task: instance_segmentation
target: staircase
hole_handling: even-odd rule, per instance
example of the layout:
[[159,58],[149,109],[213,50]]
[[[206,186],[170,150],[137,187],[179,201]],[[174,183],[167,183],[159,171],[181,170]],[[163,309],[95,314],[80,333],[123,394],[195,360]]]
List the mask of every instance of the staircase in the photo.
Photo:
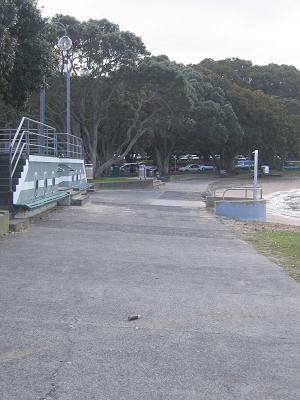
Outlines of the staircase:
[[26,162],[26,158],[20,158],[19,161],[10,185],[10,159],[9,154],[0,154],[0,208],[9,208],[13,203],[13,193],[16,189],[16,186],[23,170],[23,168]]

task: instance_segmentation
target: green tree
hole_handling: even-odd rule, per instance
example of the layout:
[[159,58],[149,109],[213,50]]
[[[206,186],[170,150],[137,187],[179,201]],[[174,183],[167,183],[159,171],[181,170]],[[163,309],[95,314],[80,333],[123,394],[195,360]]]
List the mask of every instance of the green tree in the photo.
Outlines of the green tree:
[[176,146],[183,138],[187,136],[189,129],[193,126],[194,122],[191,117],[191,113],[198,100],[197,86],[202,84],[200,76],[195,74],[192,69],[172,62],[165,56],[152,57],[147,64],[147,74],[150,74],[150,89],[155,95],[155,102],[157,106],[155,112],[155,124],[149,134],[149,139],[148,144],[152,149],[160,174],[164,175],[168,174],[170,157]]
[[[202,153],[210,154],[214,158],[217,169],[223,168],[232,173],[234,157],[242,146],[243,132],[237,117],[230,103],[226,98],[222,88],[207,85],[205,99],[199,105],[194,114],[194,118],[196,122],[194,136],[197,144]],[[216,154],[220,155],[220,163],[216,158]]]
[[60,72],[66,69],[67,59],[69,59],[73,75],[80,75],[84,73],[92,77],[108,76],[122,67],[133,65],[145,56],[149,54],[146,49],[141,39],[132,33],[127,31],[122,31],[117,24],[112,23],[105,19],[96,20],[92,19],[81,22],[73,17],[58,14],[50,20],[49,39],[55,48],[58,38],[65,33],[60,24],[62,24],[67,28],[67,32],[72,40],[73,44],[72,48],[67,53],[59,51],[56,46],[57,54],[57,65]]
[[271,64],[267,66],[253,66],[249,63],[245,65],[243,60],[234,59],[233,62],[224,60],[201,63],[193,67],[202,72],[205,80],[213,85],[221,86],[237,117],[244,131],[244,136],[241,151],[248,155],[254,148],[259,148],[262,161],[272,164],[279,154],[284,158],[289,154],[295,155],[299,150],[300,128],[299,123],[300,109],[297,97],[299,71],[292,67]]
[[272,165],[275,159],[279,154],[284,160],[291,149],[298,148],[298,132],[295,124],[296,120],[291,119],[286,109],[278,102],[276,98],[269,96],[260,91],[252,91],[248,89],[242,88],[234,84],[228,94],[228,96],[238,116],[245,133],[243,144],[243,150],[245,154],[255,149],[260,150],[260,157],[261,161]]
[[[69,16],[56,15],[50,22],[49,37],[54,47],[59,37],[65,32],[57,22],[66,26],[68,34],[74,42],[71,50],[66,54],[56,49],[56,73],[48,83],[49,88],[47,92],[47,120],[59,122],[61,129],[65,131],[64,114],[66,109],[64,87],[64,74],[68,58],[72,73],[72,127],[73,133],[81,135],[84,140],[87,157],[94,165],[96,174],[101,174],[114,160],[113,155],[123,151],[127,152],[126,142],[128,137],[133,138],[134,134],[129,124],[126,129],[123,123],[124,130],[113,131],[117,121],[121,122],[122,118],[133,123],[137,117],[136,112],[142,119],[140,103],[146,101],[143,96],[138,99],[125,81],[129,80],[123,72],[122,78],[119,71],[123,68],[134,68],[148,53],[140,38],[129,32],[121,31],[117,25],[111,23],[105,19],[80,22]],[[117,137],[122,145],[122,150],[118,151]],[[126,141],[121,138],[125,130],[127,137]],[[129,110],[128,115],[124,110]],[[134,100],[130,104],[130,99]],[[128,108],[129,103],[132,107]]]
[[46,39],[46,21],[42,18],[36,1],[32,0],[0,0],[0,7],[0,87],[4,102],[20,108],[22,107],[30,94],[39,87],[43,80],[44,76],[48,74],[52,66],[51,49],[49,44]]

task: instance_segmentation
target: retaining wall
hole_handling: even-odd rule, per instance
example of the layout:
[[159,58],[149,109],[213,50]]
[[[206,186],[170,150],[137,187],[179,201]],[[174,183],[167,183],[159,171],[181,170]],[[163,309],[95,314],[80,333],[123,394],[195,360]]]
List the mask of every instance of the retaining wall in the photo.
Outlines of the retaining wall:
[[264,221],[266,220],[266,200],[221,200],[216,202],[216,206],[215,210],[217,215],[219,215],[235,219],[241,220]]

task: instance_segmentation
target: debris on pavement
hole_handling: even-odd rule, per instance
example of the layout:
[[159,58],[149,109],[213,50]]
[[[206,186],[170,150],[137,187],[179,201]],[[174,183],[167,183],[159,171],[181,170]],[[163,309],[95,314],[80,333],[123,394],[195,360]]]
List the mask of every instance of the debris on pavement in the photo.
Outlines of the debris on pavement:
[[133,321],[141,318],[141,316],[139,315],[131,315],[133,316],[128,316],[128,321]]

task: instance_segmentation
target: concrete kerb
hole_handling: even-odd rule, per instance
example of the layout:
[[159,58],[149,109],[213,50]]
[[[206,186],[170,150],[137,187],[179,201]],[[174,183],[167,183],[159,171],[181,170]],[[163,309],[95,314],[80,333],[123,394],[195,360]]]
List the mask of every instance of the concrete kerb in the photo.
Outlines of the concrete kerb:
[[107,189],[117,189],[115,190],[124,189],[138,189],[153,188],[154,184],[154,180],[152,179],[149,179],[145,180],[135,180],[123,182],[97,182],[93,183],[94,187],[96,190]]
[[9,211],[5,210],[0,210],[0,235],[1,235],[5,234],[9,232]]

